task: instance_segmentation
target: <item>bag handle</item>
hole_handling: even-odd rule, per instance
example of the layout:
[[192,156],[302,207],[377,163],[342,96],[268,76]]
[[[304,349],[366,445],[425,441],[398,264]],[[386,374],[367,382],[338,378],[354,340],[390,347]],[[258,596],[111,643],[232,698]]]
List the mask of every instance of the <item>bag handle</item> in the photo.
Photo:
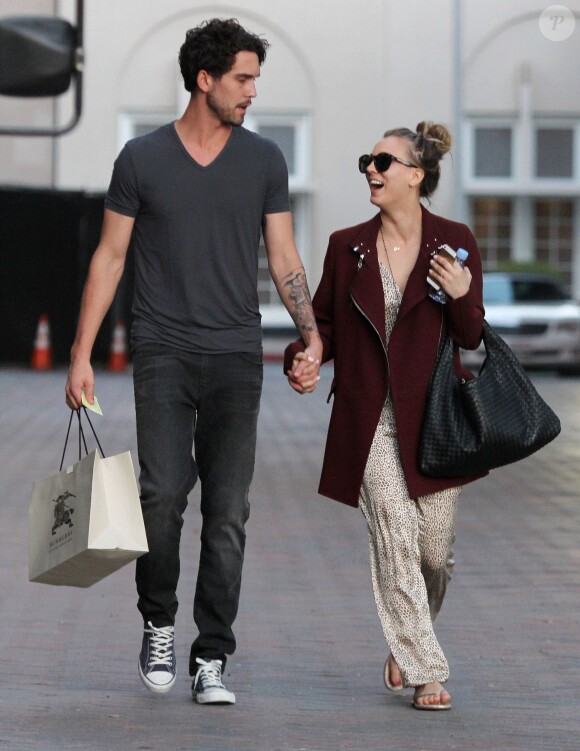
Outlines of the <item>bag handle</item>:
[[[76,410],[71,410],[71,413],[67,430],[63,451],[60,464],[59,471],[62,470],[65,455],[68,443],[73,417],[76,412],[78,422],[78,427],[79,431],[78,436],[78,459],[81,460],[82,445],[84,445],[85,454],[88,455],[88,449],[84,433],[81,422],[81,409]],[[105,457],[103,450],[89,416],[85,407],[83,405],[82,409],[88,422],[102,456]]]

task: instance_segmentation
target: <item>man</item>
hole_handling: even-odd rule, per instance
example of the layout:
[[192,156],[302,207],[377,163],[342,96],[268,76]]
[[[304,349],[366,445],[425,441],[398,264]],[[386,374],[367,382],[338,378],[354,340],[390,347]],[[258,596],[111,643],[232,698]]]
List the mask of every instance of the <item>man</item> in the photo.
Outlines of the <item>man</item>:
[[238,610],[250,484],[254,467],[257,420],[262,383],[262,344],[257,292],[257,259],[259,236],[262,230],[273,280],[306,345],[307,390],[315,387],[322,350],[303,268],[294,241],[289,204],[287,170],[282,154],[274,144],[240,127],[256,93],[255,83],[269,43],[241,27],[236,20],[214,19],[188,31],[179,59],[185,86],[192,96],[182,118],[127,144],[117,158],[106,200],[102,235],[92,260],[83,296],[66,389],[68,406],[79,409],[83,388],[92,403],[95,378],[89,361],[94,341],[121,277],[130,239],[134,236],[136,275],[133,328],[131,333],[142,505],[150,552],[137,561],[136,582],[144,628],[138,671],[145,686],[155,693],[167,693],[175,682],[174,624],[177,605],[180,536],[187,497],[199,476],[201,483],[201,551],[193,614],[199,633],[191,648],[192,695],[198,703],[235,703],[235,695],[223,686],[222,671],[236,644],[232,626]]

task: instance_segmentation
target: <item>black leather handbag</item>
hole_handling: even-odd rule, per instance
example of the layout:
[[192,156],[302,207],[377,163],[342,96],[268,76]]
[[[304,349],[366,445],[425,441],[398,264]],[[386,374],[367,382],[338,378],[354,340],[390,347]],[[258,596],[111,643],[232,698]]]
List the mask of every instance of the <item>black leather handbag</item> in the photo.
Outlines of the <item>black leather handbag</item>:
[[534,453],[551,441],[561,432],[560,420],[538,393],[515,355],[499,335],[484,320],[483,335],[486,357],[477,377],[466,382],[455,374],[453,359],[453,340],[447,335],[441,349],[431,379],[419,448],[419,468],[423,474],[433,477],[457,477],[479,473],[518,461]]

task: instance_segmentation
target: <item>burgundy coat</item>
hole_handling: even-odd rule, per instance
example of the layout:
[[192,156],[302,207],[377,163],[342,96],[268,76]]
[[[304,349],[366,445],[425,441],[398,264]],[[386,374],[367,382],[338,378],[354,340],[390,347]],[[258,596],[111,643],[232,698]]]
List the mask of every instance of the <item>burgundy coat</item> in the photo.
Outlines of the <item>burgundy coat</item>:
[[[320,494],[352,506],[357,506],[365,467],[381,412],[390,386],[396,422],[401,461],[410,497],[414,498],[472,481],[483,475],[448,478],[431,478],[420,474],[417,460],[418,446],[429,384],[441,339],[446,328],[456,344],[455,351],[456,372],[467,379],[474,376],[460,365],[458,348],[475,349],[480,344],[483,321],[481,258],[475,239],[467,226],[434,215],[422,207],[422,241],[417,261],[410,275],[387,349],[386,345],[384,297],[376,248],[380,214],[365,223],[333,233],[330,238],[322,278],[313,299],[313,305],[323,345],[323,362],[333,359],[335,375],[331,389],[334,399],[319,489]],[[455,248],[463,247],[469,251],[468,266],[473,275],[469,293],[442,306],[429,298],[427,278],[431,253],[444,242]],[[301,339],[286,347],[284,370],[290,369],[294,355],[305,348]]]

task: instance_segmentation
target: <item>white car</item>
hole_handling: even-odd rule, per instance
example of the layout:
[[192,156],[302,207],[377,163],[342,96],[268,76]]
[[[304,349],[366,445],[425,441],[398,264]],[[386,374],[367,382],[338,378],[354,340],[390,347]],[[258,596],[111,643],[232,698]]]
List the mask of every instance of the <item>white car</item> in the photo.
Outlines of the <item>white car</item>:
[[[561,282],[555,277],[539,274],[512,272],[491,272],[483,274],[483,295],[486,320],[506,342],[524,366],[554,368],[562,374],[580,374],[580,303],[570,298]],[[482,345],[477,351],[471,352],[463,350],[461,354],[462,361],[468,368],[477,368],[483,361],[485,353]]]

